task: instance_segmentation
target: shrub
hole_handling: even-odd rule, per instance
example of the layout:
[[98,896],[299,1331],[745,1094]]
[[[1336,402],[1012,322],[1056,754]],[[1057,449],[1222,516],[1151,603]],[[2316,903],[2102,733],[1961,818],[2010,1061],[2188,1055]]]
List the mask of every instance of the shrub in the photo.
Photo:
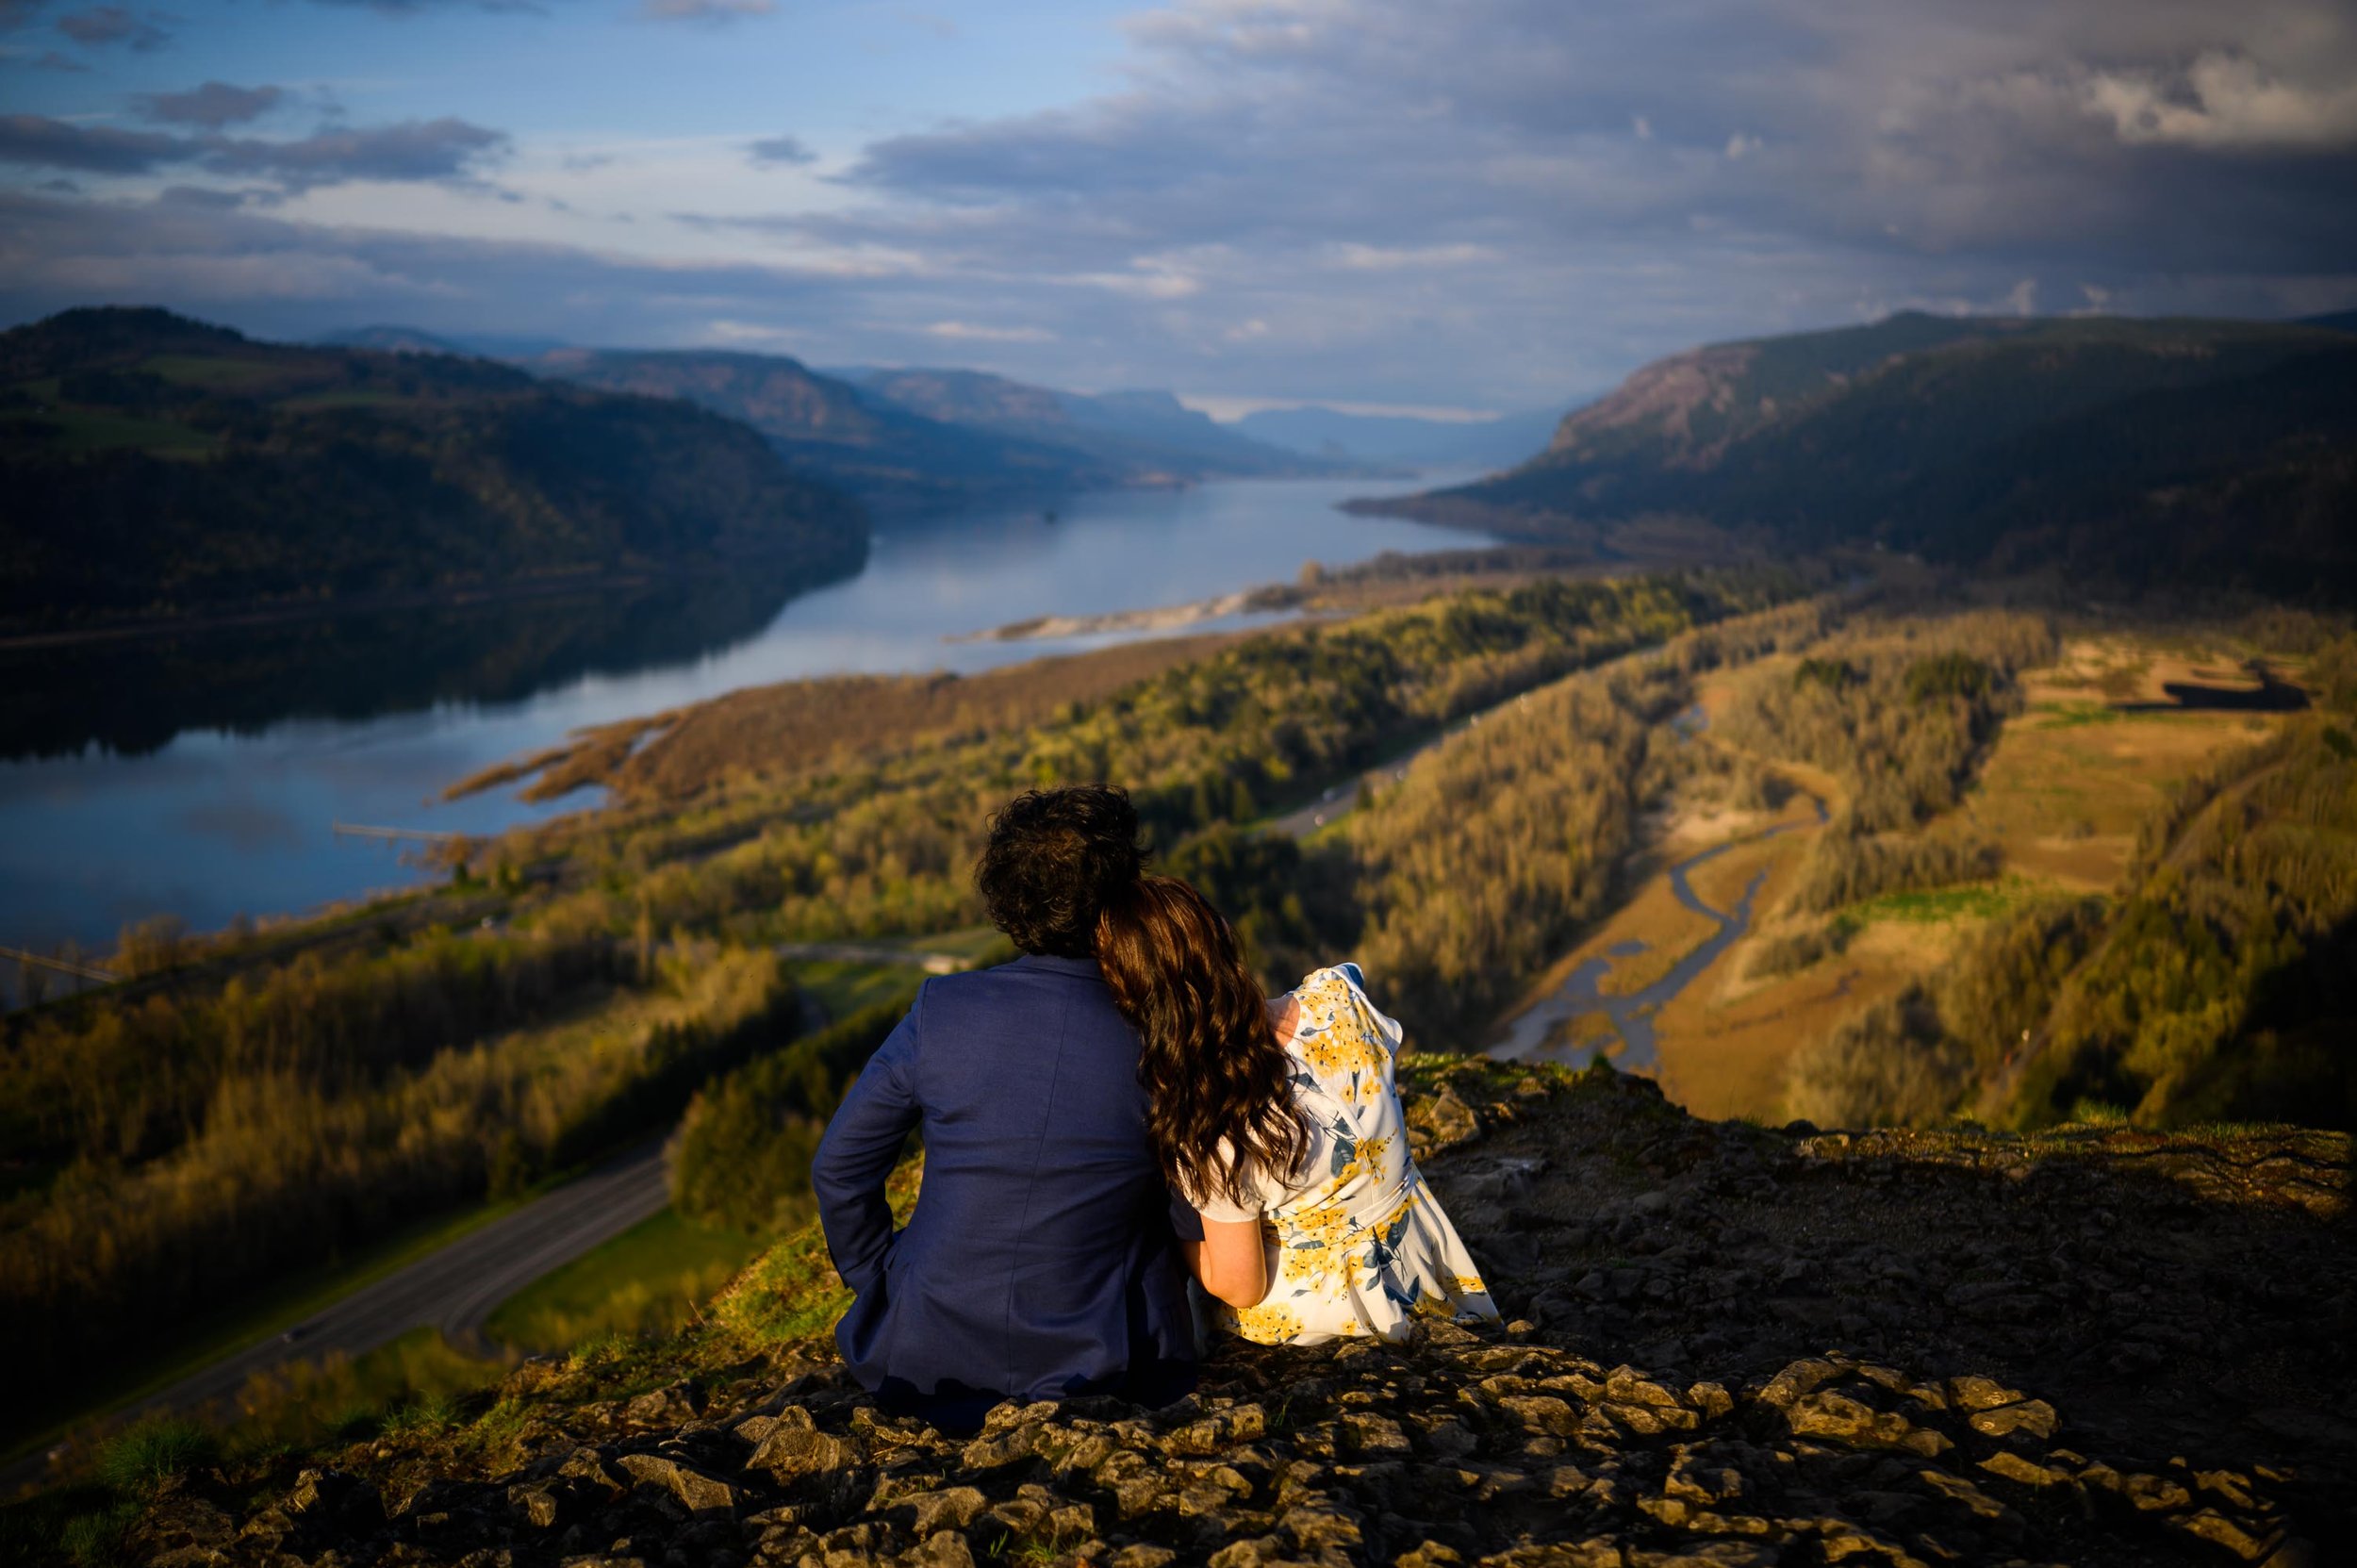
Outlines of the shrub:
[[1787,1065],[1786,1104],[1788,1114],[1826,1127],[1859,1128],[1885,1125],[1926,1125],[1941,1119],[1954,1108],[1968,1085],[1965,1055],[1943,1037],[1935,1015],[1920,989],[1913,989],[1837,1030],[1831,1036],[1801,1048]]

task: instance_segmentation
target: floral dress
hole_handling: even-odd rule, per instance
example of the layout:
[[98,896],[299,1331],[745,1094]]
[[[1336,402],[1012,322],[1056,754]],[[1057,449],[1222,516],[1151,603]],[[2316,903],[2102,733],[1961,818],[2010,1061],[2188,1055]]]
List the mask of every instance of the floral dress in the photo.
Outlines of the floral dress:
[[1500,1315],[1463,1245],[1409,1154],[1403,1109],[1394,1083],[1394,1061],[1403,1031],[1369,1001],[1357,966],[1315,970],[1293,993],[1299,1010],[1289,1050],[1296,1102],[1312,1132],[1309,1155],[1288,1182],[1257,1178],[1248,1202],[1208,1201],[1197,1206],[1205,1217],[1231,1221],[1261,1219],[1268,1253],[1269,1291],[1260,1304],[1242,1312],[1214,1303],[1214,1320],[1254,1342],[1309,1344],[1354,1334],[1402,1340],[1418,1314],[1491,1321]]

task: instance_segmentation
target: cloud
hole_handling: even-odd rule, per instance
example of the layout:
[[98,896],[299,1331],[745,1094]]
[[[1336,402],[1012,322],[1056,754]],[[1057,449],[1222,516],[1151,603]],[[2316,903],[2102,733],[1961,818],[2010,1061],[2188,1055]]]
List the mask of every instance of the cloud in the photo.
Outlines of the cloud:
[[480,166],[507,150],[510,140],[505,134],[453,118],[371,127],[325,127],[301,139],[255,139],[211,134],[191,136],[80,124],[38,115],[0,115],[0,162],[121,175],[140,174],[182,165],[229,176],[270,179],[287,191],[356,180],[475,183]]
[[1030,343],[1052,341],[1055,334],[1038,327],[1005,327],[976,324],[956,321],[940,321],[927,324],[922,330],[931,337],[959,341],[991,343]]
[[45,4],[47,0],[0,0],[0,32],[12,31],[28,25]]
[[134,174],[147,172],[168,163],[189,160],[193,143],[169,133],[131,131],[105,126],[86,126],[33,114],[0,114],[0,162],[107,174]]
[[451,182],[475,179],[479,167],[509,149],[509,136],[451,116],[372,127],[326,127],[300,140],[209,139],[203,161],[207,168],[227,173],[274,178],[292,190],[355,180]]
[[777,8],[776,0],[641,0],[639,13],[650,20],[719,25],[773,14]]
[[281,103],[287,96],[285,90],[275,86],[242,88],[209,80],[199,87],[182,91],[142,94],[137,98],[146,118],[161,123],[191,125],[215,130],[258,118]]
[[747,155],[755,166],[805,166],[816,161],[817,155],[798,139],[789,135],[780,135],[755,140],[747,146]]
[[2332,151],[2357,147],[2357,79],[2309,86],[2285,80],[2245,55],[2214,50],[2201,54],[2181,78],[2156,72],[2098,72],[2088,76],[2081,91],[2090,113],[2109,121],[2121,141],[2134,144],[2173,144],[2202,149]]
[[123,6],[107,5],[60,17],[56,25],[58,30],[88,49],[119,46],[140,52],[157,50],[169,42],[172,35],[150,17],[140,17]]

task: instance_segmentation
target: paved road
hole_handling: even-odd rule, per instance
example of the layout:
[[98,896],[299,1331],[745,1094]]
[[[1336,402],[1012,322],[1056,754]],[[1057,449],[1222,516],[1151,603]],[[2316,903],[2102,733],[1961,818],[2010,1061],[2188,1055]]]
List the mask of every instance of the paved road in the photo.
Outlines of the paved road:
[[[124,1419],[162,1410],[196,1410],[233,1395],[253,1375],[300,1360],[319,1360],[336,1351],[357,1357],[420,1327],[433,1327],[458,1343],[477,1337],[491,1312],[524,1286],[663,1210],[668,1199],[661,1139],[610,1160],[581,1178],[331,1304],[284,1335],[265,1339],[114,1413]],[[0,1496],[41,1477],[46,1459],[38,1453],[0,1470]]]

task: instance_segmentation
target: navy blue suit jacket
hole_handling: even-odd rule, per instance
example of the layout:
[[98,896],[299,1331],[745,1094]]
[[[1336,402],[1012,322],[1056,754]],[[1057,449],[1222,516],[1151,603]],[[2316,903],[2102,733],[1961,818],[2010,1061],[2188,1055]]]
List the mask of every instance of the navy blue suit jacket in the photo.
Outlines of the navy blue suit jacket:
[[[1186,1391],[1196,1348],[1176,1226],[1200,1237],[1191,1211],[1173,1201],[1148,1139],[1137,1034],[1118,1013],[1093,960],[1030,955],[999,967],[926,982],[912,1011],[869,1060],[830,1124],[813,1164],[813,1184],[832,1261],[858,1298],[836,1329],[849,1369],[888,1404],[951,1425],[971,1424],[1001,1398],[1044,1399],[1104,1391],[1160,1404]],[[896,1233],[882,1188],[910,1130],[920,1130],[926,1156],[920,1196],[909,1224]]]

